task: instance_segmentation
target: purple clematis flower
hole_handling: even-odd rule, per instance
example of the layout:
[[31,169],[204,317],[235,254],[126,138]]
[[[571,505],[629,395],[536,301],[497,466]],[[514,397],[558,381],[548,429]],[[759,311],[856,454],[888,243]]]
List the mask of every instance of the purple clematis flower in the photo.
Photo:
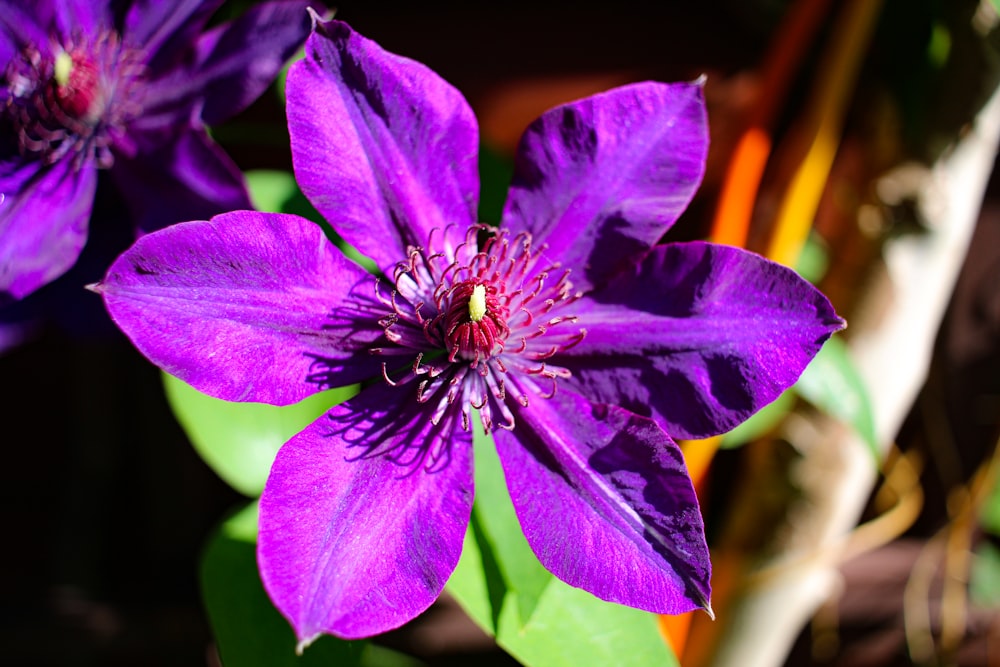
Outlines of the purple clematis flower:
[[99,169],[107,169],[131,208],[139,229],[147,231],[180,221],[202,218],[251,205],[239,170],[206,133],[205,124],[216,124],[239,112],[257,98],[309,33],[307,0],[282,0],[260,4],[233,22],[206,29],[206,23],[223,0],[130,1],[113,3],[108,0],[0,0],[0,189],[7,197],[0,209],[0,301],[22,298],[66,272],[74,264],[86,240]]
[[709,607],[710,563],[698,503],[674,437],[703,437],[727,431],[790,386],[826,339],[843,325],[824,296],[790,270],[739,249],[703,243],[655,245],[690,201],[702,177],[708,142],[701,84],[638,83],[553,109],[530,126],[520,144],[513,181],[500,228],[477,224],[477,124],[462,95],[421,64],[387,53],[340,22],[317,22],[302,61],[292,66],[287,85],[288,114],[296,178],[313,204],[345,238],[374,260],[384,275],[374,278],[338,252],[316,225],[290,215],[235,212],[150,233],[117,260],[98,287],[113,318],[149,359],[206,393],[223,399],[288,404],[326,387],[369,381],[355,398],[337,406],[281,447],[260,501],[259,566],[265,586],[304,646],[322,632],[353,639],[403,625],[431,604],[457,564],[474,499],[470,433],[475,419],[493,433],[515,509],[529,543],[543,565],[561,579],[607,600],[665,614]]

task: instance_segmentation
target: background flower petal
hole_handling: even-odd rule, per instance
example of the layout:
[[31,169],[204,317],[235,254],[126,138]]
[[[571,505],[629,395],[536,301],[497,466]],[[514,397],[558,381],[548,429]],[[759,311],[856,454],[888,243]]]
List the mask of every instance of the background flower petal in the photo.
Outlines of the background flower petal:
[[123,36],[131,45],[140,46],[146,50],[150,68],[156,74],[174,62],[178,51],[184,50],[203,29],[208,20],[225,0],[176,0],[169,2],[158,0],[131,0],[122,21]]
[[136,224],[140,230],[148,232],[182,221],[205,220],[224,212],[252,208],[242,174],[229,156],[203,130],[169,127],[174,136],[155,147],[144,151],[134,160],[118,155],[111,173],[131,211]]
[[590,289],[621,270],[656,243],[685,209],[702,179],[708,144],[707,118],[700,83],[667,84],[648,82],[625,86],[547,111],[526,130],[518,148],[514,174],[502,222],[516,231],[530,230],[536,244],[548,243],[550,255],[574,270],[572,279],[577,288]]
[[57,24],[61,36],[70,38],[78,37],[81,33],[91,35],[105,27],[110,27],[109,0],[50,0],[53,10],[53,18]]
[[563,581],[588,591],[602,599],[660,613],[679,613],[698,608],[709,608],[711,567],[698,502],[678,447],[655,422],[614,406],[594,404],[571,392],[561,390],[551,399],[532,398],[529,407],[518,410],[515,430],[494,432],[511,497],[527,540],[543,565]]
[[287,112],[296,179],[311,202],[346,240],[387,272],[406,256],[407,245],[425,246],[430,230],[455,225],[459,242],[467,226],[475,221],[478,198],[478,128],[471,110],[461,94],[422,64],[383,51],[377,44],[353,32],[345,23],[335,21],[319,23],[306,45],[306,58],[291,67],[287,85]]
[[[0,18],[0,62],[9,63],[18,49],[17,43],[9,33],[9,28],[4,19]],[[0,88],[0,104],[4,104],[11,94],[7,87]],[[0,1],[0,12],[4,11],[5,7]]]
[[592,400],[619,405],[634,412],[655,417],[674,438],[702,438],[730,430],[794,383],[828,337],[844,326],[825,296],[791,270],[742,249],[695,242],[658,247],[630,272],[619,277],[607,287],[584,297],[576,306],[588,333],[582,342],[551,361],[572,370],[571,386]]
[[46,31],[52,19],[53,8],[48,0],[39,0],[26,11],[23,0],[0,0],[0,29],[4,33],[2,41],[9,43],[0,48],[0,55],[7,56],[0,62],[7,63],[9,58],[15,51],[28,45],[36,45],[42,54],[48,54],[50,47],[50,37]]
[[220,123],[247,107],[271,84],[282,67],[302,44],[309,33],[312,23],[307,7],[317,5],[301,0],[285,0],[255,5],[235,20],[222,24],[199,36],[190,55],[163,76],[151,82],[144,101],[147,107],[146,114],[161,114],[170,109],[188,116],[192,108],[199,107],[202,119],[209,125]]
[[7,298],[20,299],[65,273],[76,261],[86,241],[97,177],[96,169],[90,163],[75,169],[72,160],[62,160],[50,166],[43,166],[40,162],[15,160],[0,164],[0,193],[4,193],[4,200],[0,205],[0,303]]
[[[260,501],[258,556],[262,580],[276,606],[291,622],[301,643],[308,643],[322,632],[348,638],[371,636],[399,626],[426,609],[437,597],[457,563],[472,507],[471,436],[450,419],[435,428],[416,403],[414,386],[393,387],[377,382],[357,397],[334,408],[280,449]],[[390,452],[405,452],[435,447],[435,442],[446,446],[447,458],[432,464],[430,457],[410,464],[391,461]]]
[[[352,291],[357,288],[366,295],[373,293],[370,276],[338,251],[315,224],[295,216],[242,211],[221,215],[209,221],[183,223],[143,237],[114,263],[98,288],[113,319],[142,353],[161,368],[209,395],[227,400],[290,404],[329,386],[328,378],[339,377],[343,386],[378,374],[380,366],[362,349],[383,333],[370,315],[354,319],[348,309],[354,306]],[[318,364],[322,367],[323,381],[312,377]]]

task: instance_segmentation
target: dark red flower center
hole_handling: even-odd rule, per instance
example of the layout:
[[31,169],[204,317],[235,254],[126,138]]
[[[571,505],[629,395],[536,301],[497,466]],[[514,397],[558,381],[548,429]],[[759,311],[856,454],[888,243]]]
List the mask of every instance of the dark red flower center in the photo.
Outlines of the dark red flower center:
[[506,339],[510,332],[507,322],[508,310],[498,298],[497,286],[473,280],[466,280],[449,289],[450,304],[443,317],[444,335],[451,362],[462,359],[476,363],[490,358],[503,350]]
[[[380,319],[387,345],[372,348],[370,353],[384,357],[383,376],[393,386],[409,377],[417,380],[417,402],[429,404],[432,424],[446,418],[460,418],[461,428],[469,429],[472,409],[478,411],[484,429],[514,428],[514,414],[508,402],[528,406],[529,392],[545,399],[555,394],[557,380],[571,377],[568,369],[549,363],[554,356],[578,344],[587,335],[570,309],[581,295],[573,289],[568,270],[545,260],[545,246],[532,248],[531,235],[524,231],[512,237],[504,230],[475,224],[467,230],[464,242],[434,240],[440,230],[433,231],[426,248],[410,247],[407,259],[396,266],[393,276],[394,288],[387,296],[376,283],[376,297],[390,312]],[[477,234],[486,239],[479,245]],[[446,250],[434,249],[440,243]]]
[[74,44],[53,45],[47,54],[34,45],[27,45],[11,59],[3,73],[0,85],[6,87],[5,104],[0,110],[0,119],[11,126],[21,154],[51,164],[64,159],[72,159],[76,168],[93,161],[99,167],[110,167],[114,159],[112,151],[131,153],[134,147],[127,138],[127,124],[141,112],[139,93],[143,87],[134,85],[144,77],[145,69],[141,52],[123,45],[116,32],[106,31]]
[[53,86],[55,98],[62,110],[71,118],[79,121],[92,122],[102,115],[104,104],[99,78],[101,74],[96,64],[78,49],[73,53],[62,52],[55,58],[53,79],[49,84]]

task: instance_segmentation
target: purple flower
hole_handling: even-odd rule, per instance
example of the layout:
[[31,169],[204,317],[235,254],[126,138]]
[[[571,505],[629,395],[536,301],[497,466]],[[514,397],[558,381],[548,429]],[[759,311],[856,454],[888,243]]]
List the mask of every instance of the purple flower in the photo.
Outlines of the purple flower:
[[0,0],[0,189],[7,197],[0,209],[0,300],[20,299],[63,274],[76,260],[86,240],[99,169],[107,169],[131,208],[138,228],[148,231],[183,220],[205,218],[231,209],[251,207],[240,173],[225,153],[209,139],[204,126],[226,120],[257,98],[310,31],[306,0],[281,0],[258,5],[233,22],[206,29],[206,23],[223,0],[131,1],[112,3],[107,0]]
[[376,262],[384,276],[376,280],[337,251],[315,224],[287,215],[238,212],[175,226],[144,237],[115,263],[98,287],[115,321],[153,362],[205,392],[223,399],[288,404],[323,388],[368,381],[358,396],[332,409],[281,448],[260,501],[259,564],[265,586],[304,644],[323,632],[353,639],[397,627],[430,606],[457,564],[473,501],[471,431],[474,419],[493,432],[514,506],[528,541],[543,565],[562,580],[615,602],[665,614],[709,607],[710,562],[697,500],[674,437],[704,437],[731,429],[794,382],[824,341],[843,325],[825,297],[791,271],[742,250],[704,243],[655,245],[687,205],[702,177],[707,146],[706,119],[700,84],[638,83],[548,111],[526,131],[500,229],[477,224],[477,124],[461,95],[421,64],[390,54],[340,22],[318,23],[287,83],[288,115],[296,177],[311,202],[344,237]]

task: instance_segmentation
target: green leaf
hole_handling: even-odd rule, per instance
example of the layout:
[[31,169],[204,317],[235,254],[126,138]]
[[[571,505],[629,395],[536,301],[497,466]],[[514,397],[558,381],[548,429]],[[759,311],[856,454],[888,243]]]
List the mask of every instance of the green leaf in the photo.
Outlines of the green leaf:
[[295,654],[296,639],[289,624],[272,605],[260,581],[256,564],[255,548],[257,513],[257,502],[252,502],[222,523],[210,539],[201,559],[200,576],[203,599],[222,662],[227,667],[314,667],[334,665],[348,667],[366,664],[365,655],[366,642],[349,642],[330,637],[322,637],[307,648],[301,657]]
[[[484,562],[484,558],[492,559],[492,554],[488,549],[485,555],[480,548],[475,529],[471,525],[465,535],[462,553],[458,564],[447,583],[447,590],[459,603],[472,620],[490,635],[496,636],[497,619],[493,610],[501,608],[506,589],[494,562]],[[499,599],[490,592],[499,583]]]
[[293,175],[289,172],[277,170],[257,170],[245,172],[245,177],[253,206],[257,210],[265,212],[286,212],[286,207],[299,193],[299,189]]
[[761,409],[747,420],[721,437],[720,447],[727,449],[735,448],[757,439],[776,427],[795,404],[795,393],[791,390],[784,392],[775,400]]
[[830,263],[828,247],[822,237],[815,232],[811,232],[806,241],[795,263],[795,271],[801,275],[804,279],[814,284],[818,283],[826,273]]
[[1000,605],[1000,548],[985,540],[975,550],[971,567],[970,578],[970,594],[973,601],[978,605],[993,607]]
[[477,423],[474,442],[476,502],[474,508],[473,528],[479,532],[479,542],[486,541],[487,551],[495,556],[497,567],[508,589],[514,592],[520,618],[529,620],[541,595],[553,577],[538,561],[524,536],[509,497],[500,462],[491,436],[484,434]]
[[612,665],[623,667],[653,665],[677,665],[676,659],[660,634],[654,614],[602,601],[588,593],[550,577],[527,622],[521,618],[516,590],[506,589],[498,610],[493,609],[487,574],[489,568],[483,566],[484,553],[471,528],[460,561],[448,585],[448,590],[479,625],[495,636],[499,645],[525,665],[532,667],[601,667]]
[[553,579],[545,591],[530,621],[522,627],[518,625],[513,605],[505,606],[497,638],[498,644],[524,664],[537,667],[603,667],[609,665],[621,667],[656,665],[664,667],[679,664],[660,634],[655,616],[647,612],[602,601],[582,590]]
[[850,358],[846,346],[841,339],[835,337],[828,340],[805,370],[794,388],[799,395],[810,403],[853,427],[866,443],[876,461],[880,459],[870,398],[865,384]]
[[[361,658],[361,667],[423,667],[427,663],[408,655],[373,643],[369,643],[364,646]],[[339,667],[339,663],[329,663],[326,667]]]
[[291,406],[280,407],[256,403],[236,403],[219,400],[199,392],[179,379],[163,372],[163,381],[169,405],[201,458],[228,484],[241,493],[251,497],[259,496],[279,447],[333,406],[358,393],[355,386],[335,389],[319,393]]
[[986,500],[982,507],[979,519],[980,524],[984,530],[996,536],[1000,536],[1000,478],[994,484],[989,496]]
[[476,434],[476,504],[460,562],[448,584],[448,590],[479,625],[496,637],[498,644],[524,664],[539,667],[562,667],[676,665],[676,659],[660,635],[655,616],[646,612],[602,601],[582,590],[571,587],[547,573],[534,556],[521,532],[503,481],[499,461],[488,437]]

